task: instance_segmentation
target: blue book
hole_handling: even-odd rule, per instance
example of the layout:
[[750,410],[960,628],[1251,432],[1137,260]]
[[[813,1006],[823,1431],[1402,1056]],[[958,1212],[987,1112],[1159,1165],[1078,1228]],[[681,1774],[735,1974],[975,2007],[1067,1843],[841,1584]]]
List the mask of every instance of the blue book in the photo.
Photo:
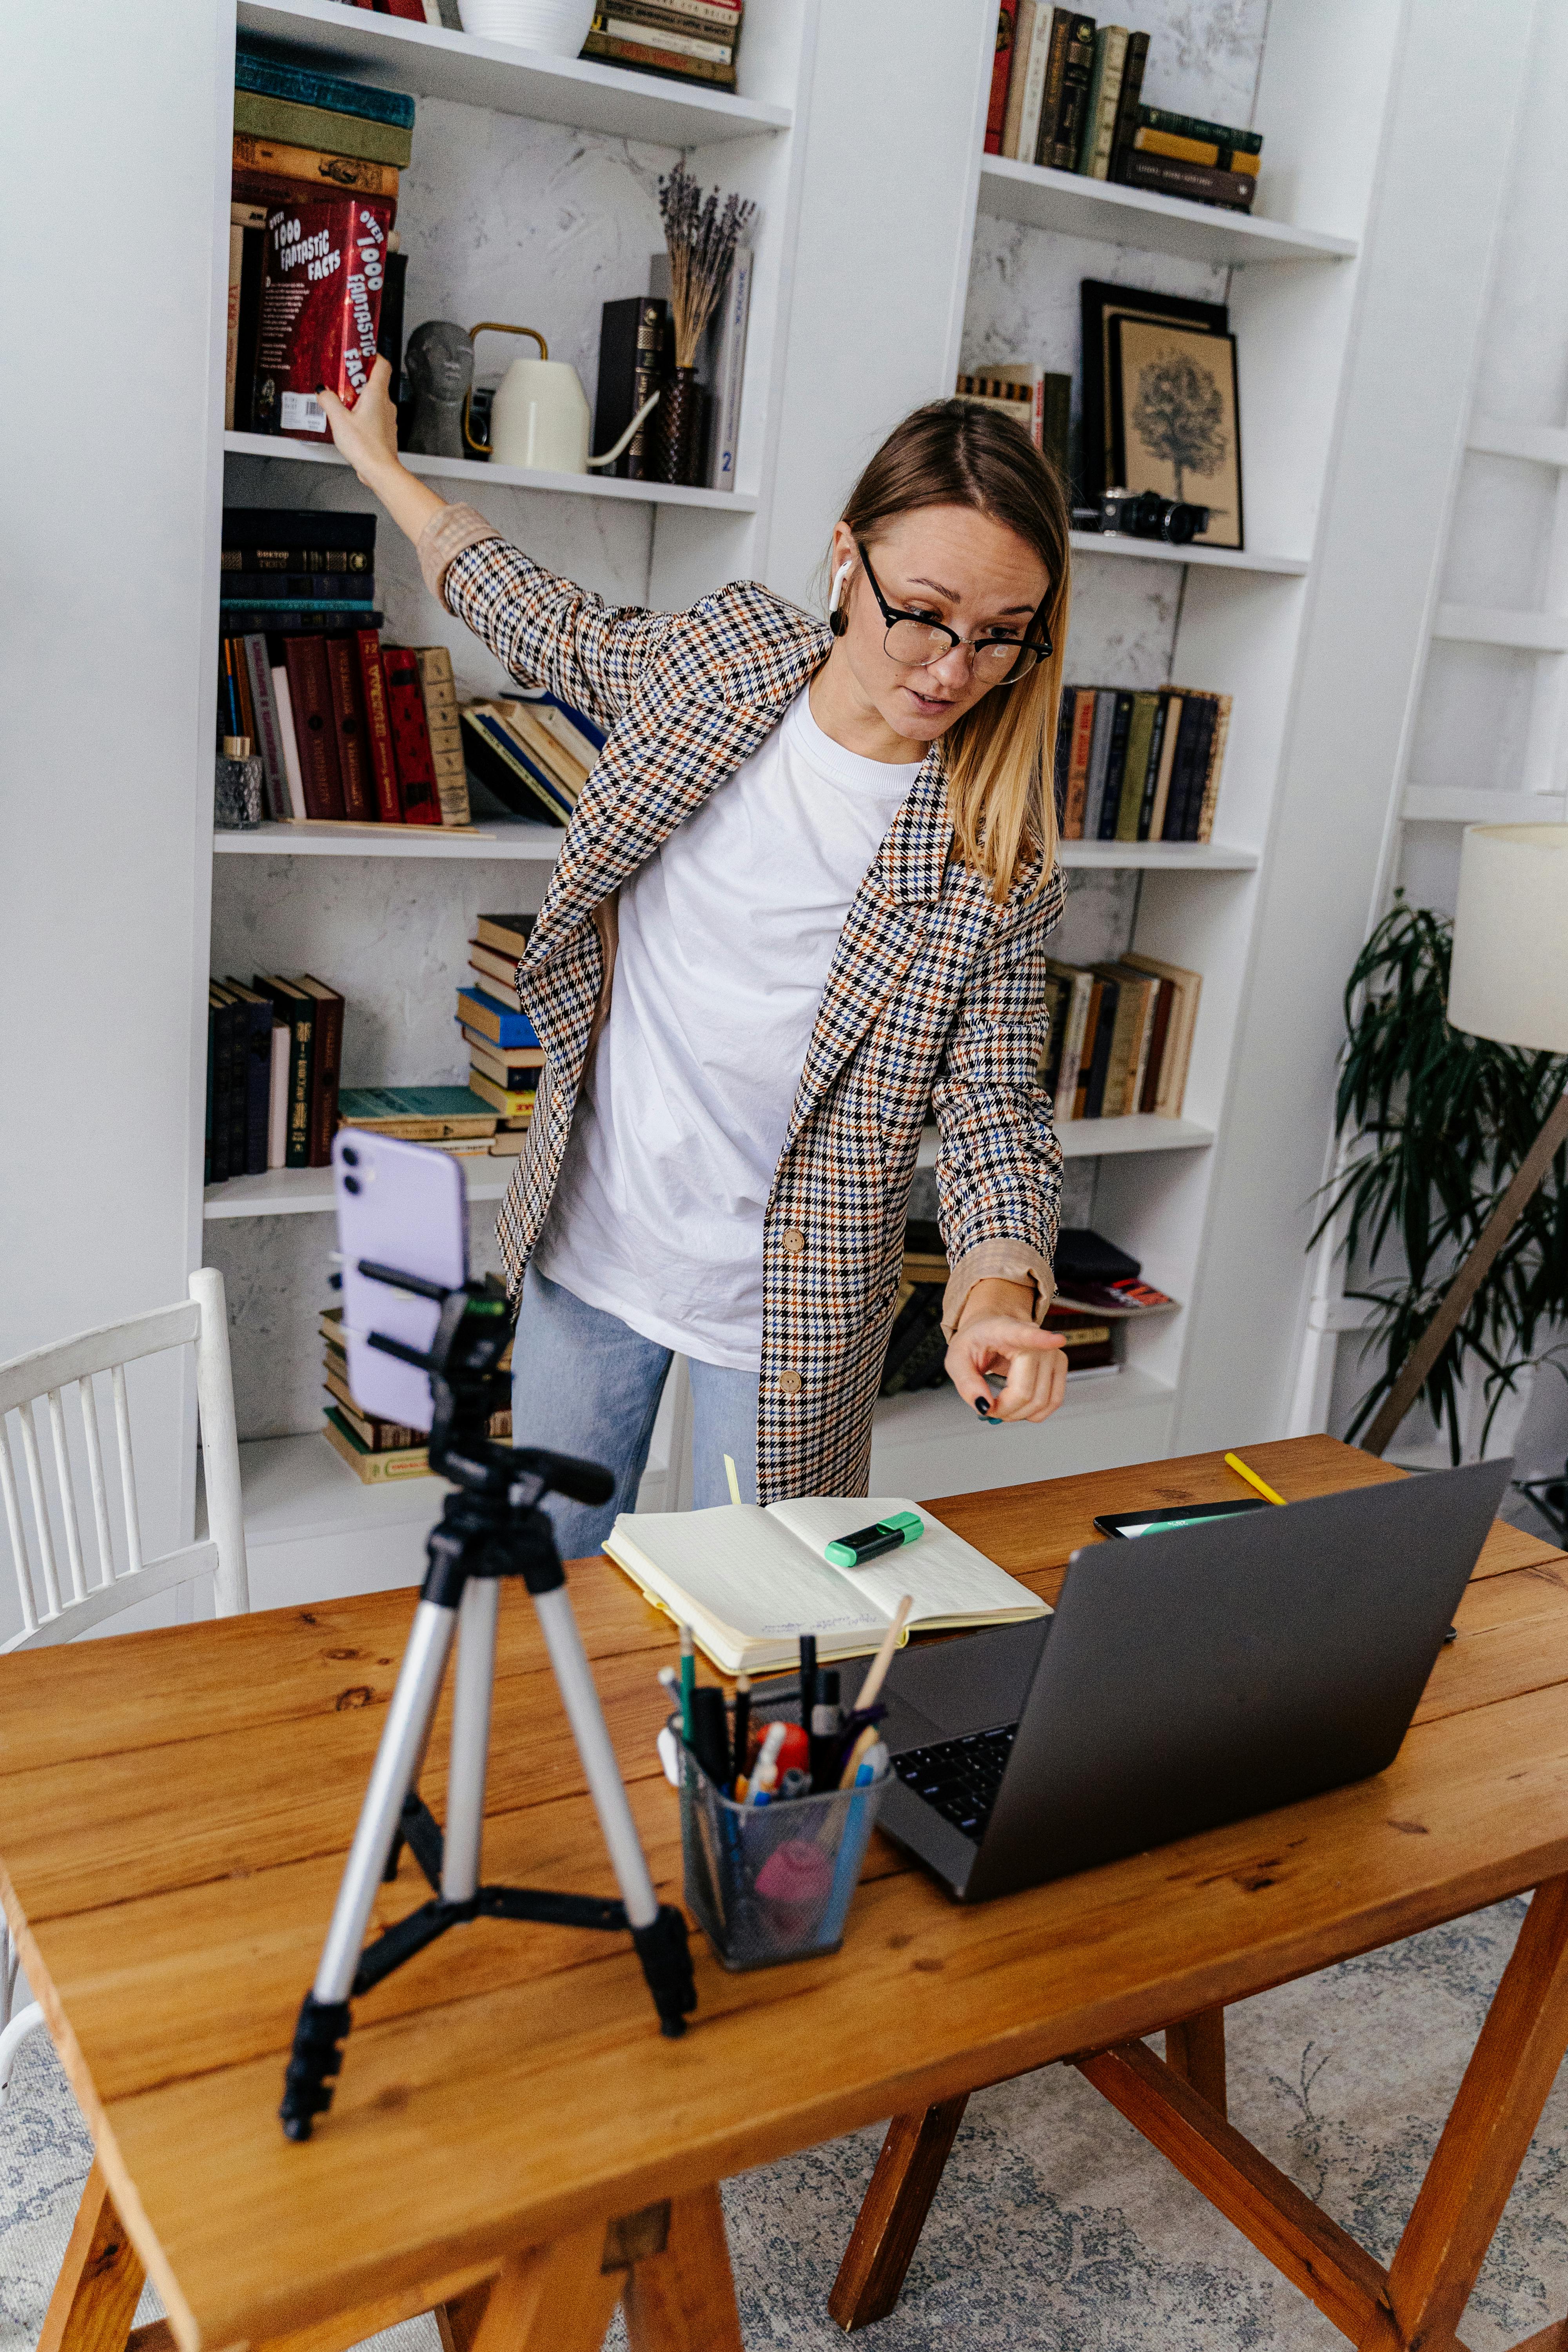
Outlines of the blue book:
[[237,612],[268,614],[296,614],[316,615],[341,616],[344,623],[356,628],[379,625],[379,614],[374,622],[370,617],[375,608],[372,604],[341,599],[260,599],[252,597],[241,599],[220,598],[220,610],[226,615]]
[[328,111],[346,113],[407,130],[415,121],[415,98],[281,61],[270,52],[251,47],[242,35],[236,55],[236,88]]
[[515,814],[526,816],[542,813],[548,821],[564,827],[573,814],[573,803],[553,777],[533,758],[520,738],[491,711],[467,705],[459,707],[459,719],[468,731],[464,743],[466,763],[481,783]]
[[513,1003],[510,1004],[477,982],[458,991],[457,1019],[463,1024],[501,1047],[537,1046],[540,1043],[531,1021]]

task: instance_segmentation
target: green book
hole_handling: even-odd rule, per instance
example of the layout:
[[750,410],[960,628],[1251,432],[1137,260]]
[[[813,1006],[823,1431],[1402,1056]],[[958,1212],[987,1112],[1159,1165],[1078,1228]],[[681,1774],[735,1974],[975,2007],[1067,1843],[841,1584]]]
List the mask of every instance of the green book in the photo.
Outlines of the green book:
[[476,1135],[493,1132],[496,1117],[494,1108],[465,1086],[342,1089],[339,1098],[339,1123],[389,1131],[412,1126],[426,1126],[458,1139],[465,1128]]
[[1136,842],[1158,696],[1155,692],[1133,693],[1115,835],[1118,842]]
[[321,109],[266,94],[236,89],[234,100],[234,133],[258,137],[283,144],[405,168],[411,161],[413,130],[370,119]]

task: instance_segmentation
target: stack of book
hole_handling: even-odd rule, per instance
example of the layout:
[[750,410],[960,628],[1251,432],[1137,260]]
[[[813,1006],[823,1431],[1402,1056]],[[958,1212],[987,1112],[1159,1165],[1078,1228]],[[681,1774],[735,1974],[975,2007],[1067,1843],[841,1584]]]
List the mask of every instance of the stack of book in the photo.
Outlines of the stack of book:
[[[907,1225],[902,1276],[879,1392],[883,1398],[942,1386],[946,1382],[945,1360],[948,1342],[942,1329],[942,1301],[951,1266],[935,1221],[910,1219]],[[1114,1318],[1101,1308],[1058,1297],[1047,1310],[1044,1328],[1065,1339],[1068,1381],[1086,1373],[1102,1374],[1119,1369],[1114,1348]]]
[[1053,1099],[1058,1129],[1072,1120],[1146,1114],[1180,1118],[1201,991],[1201,974],[1131,951],[1119,960],[1080,968],[1048,961],[1047,988],[1049,1032],[1039,1079]]
[[[364,1410],[354,1397],[349,1378],[341,1306],[322,1311],[319,1323],[324,1344],[323,1377],[326,1397],[322,1433],[363,1484],[377,1484],[428,1475],[426,1433],[386,1421]],[[487,1433],[493,1438],[510,1441],[511,1412],[503,1409],[491,1417]],[[510,1373],[512,1351],[510,1343],[500,1368]]]
[[292,978],[257,973],[248,986],[231,977],[209,985],[207,1078],[204,1182],[214,1184],[275,1168],[327,1167],[338,1116],[344,1002],[342,995],[308,973]]
[[[237,52],[231,199],[225,429],[295,434],[325,442],[328,420],[314,394],[322,382],[339,390],[336,364],[347,353],[353,367],[359,339],[367,331],[371,353],[384,352],[396,373],[401,360],[405,257],[396,251],[395,219],[400,172],[411,159],[414,98],[284,61],[240,34]],[[306,300],[281,263],[285,248],[321,236],[321,257],[335,254],[340,267],[312,272]],[[312,364],[294,385],[292,363],[296,352]]]
[[263,761],[268,814],[277,822],[329,821],[467,827],[471,822],[452,659],[446,646],[400,647],[382,644],[374,585],[375,517],[327,510],[228,509],[223,522],[217,734],[248,736]]
[[988,153],[1237,210],[1250,210],[1257,188],[1263,134],[1143,105],[1141,101],[1151,37],[1042,0],[1001,0],[996,54],[984,145]]
[[494,1155],[499,1122],[495,1111],[466,1087],[440,1086],[417,1087],[368,1087],[344,1090],[340,1100],[340,1128],[361,1129],[426,1145],[461,1159],[484,1159]]
[[1144,691],[1103,688],[1063,687],[1056,744],[1055,793],[1059,835],[1067,840],[1207,843],[1212,837],[1232,707],[1231,696],[1177,687]]
[[640,70],[733,90],[736,87],[736,57],[743,17],[743,0],[599,0],[582,56]]
[[459,994],[459,1024],[469,1055],[471,1090],[495,1110],[503,1124],[498,1143],[525,1129],[531,1118],[537,1085],[544,1056],[528,1019],[518,1010],[515,975],[535,918],[523,914],[479,915],[469,948],[470,967],[477,975],[476,985]]
[[460,707],[461,740],[469,772],[510,812],[564,827],[605,740],[604,730],[550,694],[537,691],[521,698],[479,699]]
[[1030,436],[1035,446],[1049,457],[1065,481],[1068,473],[1068,425],[1072,378],[1068,374],[1046,373],[1035,363],[1004,362],[993,370],[959,374],[955,388],[955,397],[1008,414]]

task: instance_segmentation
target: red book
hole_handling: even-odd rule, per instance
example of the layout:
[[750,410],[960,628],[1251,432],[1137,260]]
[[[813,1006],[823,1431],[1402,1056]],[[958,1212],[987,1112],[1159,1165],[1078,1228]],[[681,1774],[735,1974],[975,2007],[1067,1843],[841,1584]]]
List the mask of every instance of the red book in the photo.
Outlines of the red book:
[[301,974],[295,984],[315,1002],[315,1047],[311,1068],[309,1110],[309,1167],[330,1167],[331,1144],[337,1127],[344,1012],[344,997],[310,975]]
[[347,819],[363,822],[376,821],[378,809],[357,682],[358,661],[354,640],[346,635],[326,637],[325,646],[339,761],[343,812]]
[[284,639],[284,655],[307,815],[310,819],[342,819],[344,813],[336,731],[324,637],[312,635],[290,635]]
[[365,714],[367,746],[379,817],[383,823],[401,824],[403,816],[378,633],[368,629],[356,632],[354,641],[359,667],[361,693]]
[[393,17],[420,23],[427,22],[422,0],[382,0],[377,13],[384,13]]
[[388,232],[396,208],[388,199],[353,194],[283,205],[269,214],[266,225],[256,409],[258,425],[266,431],[323,442],[328,438],[326,414],[314,395],[324,385],[353,408],[374,363]]
[[1001,154],[1010,75],[1014,55],[1018,0],[1000,0],[994,66],[984,150],[987,153]]
[[386,684],[388,712],[395,759],[404,823],[438,825],[442,819],[416,656],[409,649],[383,647],[382,657]]

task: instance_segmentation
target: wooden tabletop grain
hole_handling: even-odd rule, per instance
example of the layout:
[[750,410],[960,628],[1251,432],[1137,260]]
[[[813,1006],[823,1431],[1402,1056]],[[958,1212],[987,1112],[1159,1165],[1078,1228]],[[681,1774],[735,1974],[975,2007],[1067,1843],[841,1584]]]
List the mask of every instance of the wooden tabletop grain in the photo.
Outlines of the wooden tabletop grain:
[[[1156,2027],[1453,1916],[1568,1868],[1568,1557],[1500,1525],[1394,1766],[1373,1780],[983,1907],[962,1909],[879,1838],[837,1956],[731,1978],[696,1938],[700,2010],[684,2041],[662,2041],[625,1939],[481,1920],[449,1936],[359,2003],[335,2105],[308,2146],[285,2143],[276,2119],[285,2053],[318,1956],[416,1599],[405,1591],[22,1655],[0,1663],[0,1892],[127,2226],[185,2345],[216,2348],[271,2336],[977,2084]],[[485,1877],[606,1894],[615,1892],[526,1593],[503,1587]],[[652,1754],[674,1631],[605,1560],[574,1564],[570,1585],[660,1894],[679,1897],[679,1809]],[[931,1509],[1047,1599],[1097,1512],[1237,1494],[1218,1454],[937,1502]],[[1399,1475],[1362,1454],[1318,1437],[1250,1448],[1249,1458],[1290,1499]],[[406,1857],[376,1924],[409,1910],[426,1892]],[[438,1815],[445,1798],[444,1715],[423,1785]]]

